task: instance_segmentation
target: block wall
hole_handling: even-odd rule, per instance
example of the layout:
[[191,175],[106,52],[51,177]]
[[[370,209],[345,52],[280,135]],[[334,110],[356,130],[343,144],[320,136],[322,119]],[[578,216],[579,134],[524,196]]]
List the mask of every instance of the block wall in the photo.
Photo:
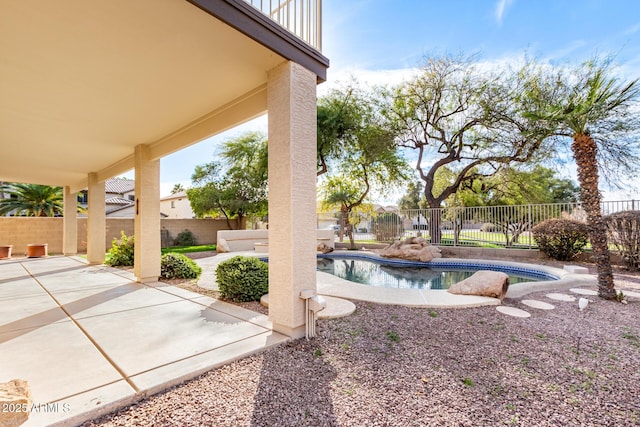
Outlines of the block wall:
[[[36,243],[41,244],[48,243],[48,254],[61,254],[63,250],[62,244],[63,218],[17,217],[0,217],[0,245],[13,245],[13,256],[23,256],[26,252],[26,245]],[[224,230],[229,229],[226,220],[210,219],[161,219],[161,229],[168,231],[172,240],[182,231],[187,229],[194,233],[198,244],[216,244],[217,230]],[[106,218],[105,249],[111,248],[112,238],[119,238],[121,229],[129,236],[134,234],[134,218]],[[85,253],[87,248],[87,218],[78,218],[77,222],[78,230],[78,253]],[[233,227],[237,226],[237,221],[230,221]]]

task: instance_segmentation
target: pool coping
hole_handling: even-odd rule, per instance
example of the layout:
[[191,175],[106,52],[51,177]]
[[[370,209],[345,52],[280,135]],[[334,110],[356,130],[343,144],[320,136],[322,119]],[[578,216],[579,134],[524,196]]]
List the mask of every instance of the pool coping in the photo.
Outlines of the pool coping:
[[[419,289],[402,289],[374,287],[353,282],[339,278],[330,274],[318,271],[318,279],[317,288],[319,294],[384,304],[395,304],[416,307],[434,308],[441,307],[463,308],[492,305],[499,305],[501,300],[494,298],[451,294],[445,290]],[[322,258],[341,258],[350,257],[382,261],[386,264],[422,266],[437,268],[449,267],[454,264],[458,269],[465,266],[493,266],[504,267],[512,271],[537,271],[559,278],[555,280],[545,280],[521,283],[510,285],[506,298],[518,298],[533,292],[552,290],[566,290],[577,287],[588,287],[593,288],[597,283],[595,276],[587,274],[575,274],[559,268],[541,265],[510,261],[452,258],[437,258],[425,263],[398,259],[385,258],[373,252],[334,251],[328,254],[318,255]]]
[[[502,304],[500,300],[496,298],[451,294],[445,290],[432,290],[386,288],[376,287],[355,283],[321,271],[317,271],[317,293],[321,295],[385,304],[401,305],[413,307],[436,308],[463,308],[496,305]],[[558,280],[545,280],[521,283],[510,285],[506,298],[519,298],[533,292],[553,290],[566,290],[578,287],[587,287],[594,289],[597,285],[597,281],[594,275],[586,274],[577,274],[558,268],[548,266],[511,261],[453,258],[439,258],[426,263],[422,263],[398,259],[385,258],[373,252],[359,251],[338,250],[327,254],[318,254],[319,257],[355,257],[382,260],[387,264],[422,265],[429,267],[445,266],[454,264],[458,266],[471,265],[488,265],[499,266],[515,269],[521,269],[539,271],[558,277]],[[234,252],[216,256],[215,263],[236,255],[252,256],[264,259],[268,259],[268,253],[256,253],[252,251]]]

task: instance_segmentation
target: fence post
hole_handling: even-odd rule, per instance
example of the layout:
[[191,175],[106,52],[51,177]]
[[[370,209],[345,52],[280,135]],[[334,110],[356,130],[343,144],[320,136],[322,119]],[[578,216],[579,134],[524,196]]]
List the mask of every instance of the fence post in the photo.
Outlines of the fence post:
[[453,242],[453,246],[456,247],[458,246],[458,240],[459,228],[462,226],[459,226],[458,217],[458,212],[459,212],[458,208],[454,208],[454,212],[453,231],[454,237]]
[[532,219],[531,210],[532,206],[530,203],[528,206],[528,235],[529,245],[529,249],[532,249],[532,235],[531,231],[532,227]]

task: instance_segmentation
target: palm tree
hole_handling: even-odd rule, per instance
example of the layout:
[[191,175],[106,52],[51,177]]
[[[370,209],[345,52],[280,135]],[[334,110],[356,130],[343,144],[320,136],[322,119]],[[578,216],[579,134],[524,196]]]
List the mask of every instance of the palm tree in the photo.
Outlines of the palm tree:
[[24,215],[29,216],[39,216],[43,217],[61,215],[63,212],[63,195],[61,187],[54,187],[42,185],[14,183],[5,185],[0,188],[0,193],[4,193],[10,198],[0,199],[0,215],[4,215],[11,213],[16,216]]
[[599,170],[602,166],[605,171],[617,167],[630,166],[636,159],[637,140],[628,140],[632,133],[637,131],[637,114],[631,112],[640,92],[637,79],[631,82],[619,83],[617,78],[610,76],[610,61],[591,60],[570,74],[558,73],[546,82],[548,87],[554,87],[551,91],[542,90],[544,84],[540,81],[532,86],[527,100],[536,108],[528,116],[548,125],[555,136],[563,136],[572,138],[571,151],[576,162],[582,207],[586,211],[590,238],[598,275],[599,296],[605,299],[615,299],[617,295],[615,290],[606,230],[601,208],[601,194],[599,190]]
[[171,195],[176,194],[180,192],[186,191],[185,187],[180,183],[175,183],[171,191]]

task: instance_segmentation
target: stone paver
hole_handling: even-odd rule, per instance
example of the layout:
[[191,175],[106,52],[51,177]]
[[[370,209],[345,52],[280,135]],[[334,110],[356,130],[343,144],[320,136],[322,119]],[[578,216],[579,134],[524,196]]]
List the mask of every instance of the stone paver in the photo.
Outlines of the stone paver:
[[556,309],[554,308],[556,307],[551,304],[542,301],[534,300],[530,300],[526,299],[528,300],[522,300],[522,303],[530,307],[545,310],[549,310]]
[[551,299],[554,300],[568,302],[572,302],[576,300],[577,299],[573,296],[567,294],[559,293],[548,293],[550,294],[546,294],[546,297]]
[[581,288],[571,288],[570,291],[576,294],[583,295],[595,296],[598,295],[597,291],[589,289]]
[[629,291],[623,291],[623,294],[627,297],[636,298],[640,298],[640,294],[639,292]]
[[501,306],[496,306],[496,310],[501,313],[504,314],[515,317],[524,318],[532,317],[530,313],[524,310],[519,309],[514,307],[506,306]]

